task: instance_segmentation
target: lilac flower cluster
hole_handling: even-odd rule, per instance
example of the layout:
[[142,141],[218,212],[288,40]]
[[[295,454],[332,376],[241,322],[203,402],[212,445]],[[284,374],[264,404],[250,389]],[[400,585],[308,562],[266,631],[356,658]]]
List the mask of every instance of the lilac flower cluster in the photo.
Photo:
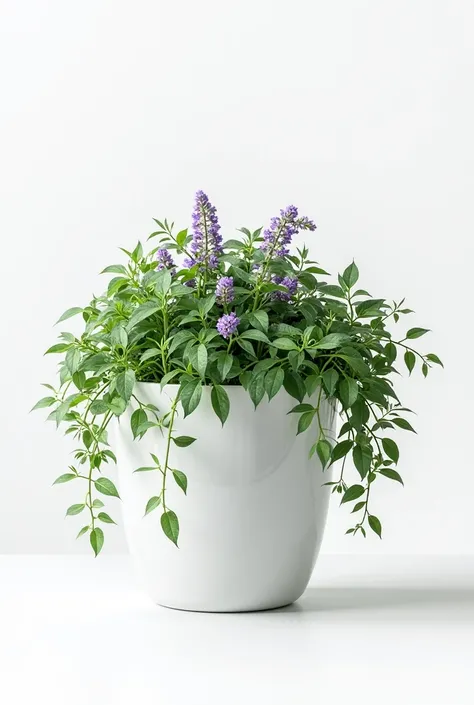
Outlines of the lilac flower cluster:
[[221,336],[226,339],[230,338],[231,335],[237,331],[237,328],[240,323],[240,320],[234,312],[230,312],[232,313],[222,315],[218,320],[216,327]]
[[272,278],[273,283],[286,287],[287,292],[278,290],[273,292],[271,296],[274,300],[289,302],[291,298],[296,292],[298,285],[298,278],[288,276],[282,277],[275,274]]
[[289,246],[293,237],[301,231],[306,230],[314,231],[317,228],[313,221],[304,216],[298,218],[298,209],[294,206],[289,206],[285,209],[280,210],[280,216],[272,218],[270,227],[264,231],[264,241],[261,246],[262,250],[281,257],[285,255],[289,254]]
[[165,248],[162,248],[157,251],[156,255],[158,263],[157,270],[169,269],[172,276],[176,275],[176,267],[172,257],[169,251]]
[[216,209],[211,203],[207,195],[202,191],[197,191],[195,201],[195,206],[192,217],[192,227],[193,235],[190,247],[192,256],[185,260],[185,266],[189,268],[197,264],[206,269],[215,269],[218,265],[218,257],[223,253],[222,244],[222,237],[220,234],[220,227],[216,213]]
[[235,296],[234,291],[234,286],[233,277],[229,276],[222,276],[217,282],[215,291],[217,302],[221,304],[227,304],[233,301]]

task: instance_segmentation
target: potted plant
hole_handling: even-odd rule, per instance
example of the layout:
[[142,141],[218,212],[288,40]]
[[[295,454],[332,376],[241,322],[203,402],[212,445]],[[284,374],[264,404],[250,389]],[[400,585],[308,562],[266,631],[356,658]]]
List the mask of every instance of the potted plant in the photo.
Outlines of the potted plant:
[[203,192],[197,192],[191,234],[166,221],[155,220],[158,229],[149,236],[159,244],[146,253],[140,243],[131,251],[123,250],[128,262],[105,267],[104,273],[113,275],[103,296],[93,298],[88,307],[68,309],[58,321],[80,314],[85,324],[81,336],[64,331],[47,353],[60,353],[59,382],[34,408],[52,407],[49,416],[78,442],[73,464],[54,483],[76,482],[81,497],[66,513],[86,518],[78,536],[88,535],[95,556],[103,549],[105,525],[114,523],[102,500],[120,496],[108,470],[118,462],[118,480],[128,542],[155,600],[163,605],[193,610],[232,611],[277,607],[298,599],[308,583],[321,542],[330,492],[351,508],[355,518],[347,533],[365,536],[368,530],[382,536],[382,526],[375,509],[377,484],[388,481],[403,482],[397,469],[399,451],[392,432],[414,431],[392,381],[401,358],[410,375],[418,365],[425,377],[433,364],[443,364],[434,353],[421,354],[411,345],[428,331],[417,326],[394,336],[389,326],[411,312],[402,302],[389,302],[358,288],[359,271],[353,261],[333,284],[326,281],[328,273],[310,258],[307,246],[290,253],[291,238],[302,231],[313,232],[316,225],[291,205],[272,219],[266,231],[241,229],[239,238],[223,241],[215,208]]

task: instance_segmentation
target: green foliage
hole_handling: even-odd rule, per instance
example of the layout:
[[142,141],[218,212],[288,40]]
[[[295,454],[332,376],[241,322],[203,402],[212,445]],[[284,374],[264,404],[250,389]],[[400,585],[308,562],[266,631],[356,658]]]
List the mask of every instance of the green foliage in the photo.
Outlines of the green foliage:
[[[120,496],[109,473],[117,459],[108,443],[107,429],[116,419],[126,413],[132,436],[138,442],[148,433],[161,435],[165,441],[165,451],[134,472],[156,472],[162,481],[161,491],[147,502],[145,515],[160,509],[163,534],[177,546],[179,534],[179,519],[169,506],[167,493],[189,490],[186,474],[175,466],[185,462],[195,438],[176,433],[176,420],[191,415],[210,392],[210,403],[222,426],[231,412],[228,386],[243,386],[255,407],[267,404],[278,394],[289,394],[288,406],[297,434],[311,434],[311,456],[321,468],[340,463],[340,476],[328,484],[360,519],[347,533],[365,535],[367,527],[381,537],[381,522],[372,512],[374,486],[380,477],[404,484],[396,468],[401,453],[392,435],[401,431],[415,432],[395,391],[396,375],[405,367],[409,375],[418,370],[426,377],[433,365],[443,366],[436,353],[421,354],[411,345],[430,331],[415,326],[398,336],[392,330],[410,311],[404,304],[373,297],[363,289],[356,289],[360,273],[354,261],[332,282],[325,281],[329,274],[309,257],[306,246],[293,255],[278,257],[261,249],[261,229],[254,232],[241,228],[241,238],[227,241],[217,269],[197,268],[158,269],[155,247],[146,253],[140,242],[126,254],[126,262],[107,266],[103,271],[110,279],[104,294],[93,298],[87,306],[67,309],[58,322],[81,315],[83,334],[60,333],[58,341],[45,352],[59,356],[59,381],[32,408],[48,410],[49,418],[75,439],[74,464],[53,483],[62,484],[78,479],[73,487],[84,487],[83,501],[68,508],[67,517],[86,512],[89,520],[77,536],[88,533],[92,549],[97,556],[104,544],[104,534],[98,523],[115,524],[95,494],[112,499]],[[176,256],[189,255],[190,236],[185,228],[174,234],[172,224],[156,220],[157,229],[151,236]],[[141,399],[140,382],[157,382],[173,391],[171,408],[160,410]],[[337,404],[343,422],[337,439],[328,437],[319,412],[326,398]],[[224,307],[215,300],[216,281],[222,275],[234,277],[234,301]],[[218,318],[232,310],[240,319],[237,333],[225,340],[216,328]],[[299,285],[288,302],[278,296],[286,287],[275,283],[274,276],[295,278]],[[166,482],[171,474],[176,485],[171,489]]]

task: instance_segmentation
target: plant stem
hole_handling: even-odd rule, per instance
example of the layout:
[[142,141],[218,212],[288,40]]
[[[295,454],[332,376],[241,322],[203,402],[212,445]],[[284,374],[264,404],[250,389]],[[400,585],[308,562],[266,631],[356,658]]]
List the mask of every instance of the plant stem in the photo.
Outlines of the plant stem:
[[170,447],[172,438],[173,426],[174,420],[179,399],[179,390],[176,396],[172,403],[170,414],[170,423],[168,428],[168,432],[166,450],[163,470],[162,497],[162,503],[163,509],[166,513],[166,502],[165,498],[166,486],[166,476],[168,468],[168,464],[170,451]]

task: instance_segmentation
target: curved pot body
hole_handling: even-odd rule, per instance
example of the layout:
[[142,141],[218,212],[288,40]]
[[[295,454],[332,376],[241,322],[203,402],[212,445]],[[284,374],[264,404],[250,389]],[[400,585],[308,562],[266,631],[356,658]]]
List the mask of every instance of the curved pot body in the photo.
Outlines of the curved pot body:
[[[329,488],[322,484],[330,479],[330,471],[323,473],[317,454],[308,457],[316,435],[311,429],[296,436],[298,414],[286,414],[297,403],[282,389],[271,402],[263,401],[255,411],[247,392],[240,386],[226,386],[231,403],[229,416],[223,428],[212,408],[209,388],[203,388],[203,397],[197,410],[185,419],[181,413],[176,417],[174,435],[188,435],[198,439],[190,446],[182,449],[171,443],[170,467],[184,472],[188,479],[187,497],[168,472],[165,504],[178,515],[180,527],[178,549],[164,534],[160,524],[161,506],[144,516],[147,500],[161,493],[162,475],[159,471],[132,473],[138,467],[154,465],[149,453],[155,453],[162,462],[166,449],[166,439],[157,428],[149,430],[141,441],[134,441],[130,428],[130,410],[117,423],[115,441],[125,529],[131,553],[154,601],[168,607],[200,611],[243,611],[269,609],[288,604],[299,598],[308,584],[322,540],[329,500]],[[155,404],[162,413],[169,410],[179,386],[167,385],[162,392],[158,384],[140,383],[135,392],[142,402]],[[331,438],[335,431],[335,410],[325,401],[321,408],[321,421]]]

